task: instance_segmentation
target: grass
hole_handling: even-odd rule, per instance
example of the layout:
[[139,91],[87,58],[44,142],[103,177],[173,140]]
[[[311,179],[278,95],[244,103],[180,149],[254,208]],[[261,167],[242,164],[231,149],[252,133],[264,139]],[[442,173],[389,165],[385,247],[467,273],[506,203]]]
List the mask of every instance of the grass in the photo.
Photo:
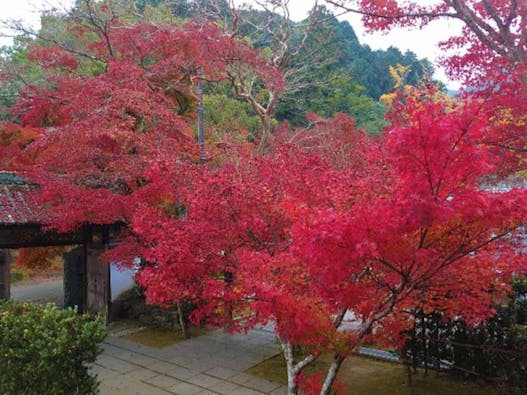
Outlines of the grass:
[[[363,357],[353,356],[344,361],[338,376],[338,381],[343,384],[346,394],[353,395],[455,395],[497,395],[502,394],[495,387],[474,381],[465,381],[451,377],[443,373],[439,375],[435,372],[430,372],[427,378],[420,372],[413,376],[413,384],[411,388],[407,386],[405,369],[402,365],[395,363],[383,362]],[[283,384],[287,383],[285,364],[282,355],[277,355],[247,370],[247,373]],[[325,369],[328,365],[328,359],[322,359],[305,372],[309,374],[317,370]]]
[[[158,348],[163,348],[174,344],[178,342],[186,340],[181,331],[174,330],[158,327],[149,327],[144,329],[121,336],[121,338],[142,344],[148,346]],[[186,329],[190,338],[197,337],[208,332],[208,329],[196,327],[191,327]]]
[[122,331],[133,329],[143,326],[145,326],[138,321],[133,319],[123,318],[119,318],[118,320],[112,321],[108,324],[108,329],[110,333],[117,334]]
[[12,269],[10,276],[11,285],[18,283],[22,281],[27,278],[27,275],[24,273],[20,271],[13,271]]

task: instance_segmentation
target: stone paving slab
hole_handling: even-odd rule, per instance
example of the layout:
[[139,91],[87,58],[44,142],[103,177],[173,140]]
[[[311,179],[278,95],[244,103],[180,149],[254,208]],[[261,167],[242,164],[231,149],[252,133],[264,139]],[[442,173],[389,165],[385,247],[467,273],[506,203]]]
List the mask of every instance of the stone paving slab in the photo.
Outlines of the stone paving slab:
[[142,381],[146,383],[157,387],[166,388],[172,387],[178,384],[182,383],[183,382],[170,376],[164,375],[157,375],[152,377],[143,379]]
[[148,381],[148,379],[152,378],[159,375],[158,373],[148,369],[142,368],[138,368],[138,369],[128,373],[126,373],[126,376],[135,379],[143,381]]
[[283,385],[281,386],[270,393],[270,395],[286,395],[287,393],[287,386]]
[[221,366],[217,366],[205,372],[207,374],[211,376],[224,379],[228,379],[240,373],[234,370],[225,368]]
[[210,389],[215,387],[223,382],[223,380],[204,374],[198,374],[188,379],[187,382],[206,388]]
[[101,395],[127,394],[148,395],[176,394],[181,395],[261,395],[265,394],[282,395],[286,393],[285,386],[244,373],[246,369],[280,352],[280,348],[276,343],[273,333],[255,330],[246,334],[228,334],[218,331],[185,341],[160,349],[143,345],[113,336],[108,337],[103,344],[104,352],[97,360],[92,370],[99,375]]
[[169,390],[173,393],[180,395],[196,395],[200,393],[205,391],[205,389],[196,385],[188,383],[180,383],[170,388]]
[[260,395],[263,393],[249,389],[240,387],[232,392],[231,391],[231,395]]
[[239,372],[238,374],[230,378],[229,381],[231,381],[238,384],[243,385],[251,380],[251,379],[255,377],[253,376],[243,372]]
[[123,395],[167,395],[171,393],[164,390],[140,381],[138,380],[131,379],[125,375],[108,380],[102,381],[100,388],[100,395],[112,395],[116,394]]
[[245,382],[244,385],[245,386],[258,391],[265,393],[270,393],[280,387],[280,384],[273,382],[257,377],[252,377],[249,381]]
[[177,379],[189,381],[189,379],[197,375],[199,375],[199,372],[185,367],[182,367],[178,365],[173,365],[172,368],[167,370],[166,373],[168,375],[177,378]]
[[130,372],[137,369],[137,366],[126,361],[108,355],[104,355],[98,358],[96,362],[98,365],[112,370],[121,373],[125,373]]
[[214,387],[214,391],[222,395],[229,395],[236,390],[238,390],[242,388],[242,387],[236,384],[227,381],[223,381],[223,382],[219,384]]

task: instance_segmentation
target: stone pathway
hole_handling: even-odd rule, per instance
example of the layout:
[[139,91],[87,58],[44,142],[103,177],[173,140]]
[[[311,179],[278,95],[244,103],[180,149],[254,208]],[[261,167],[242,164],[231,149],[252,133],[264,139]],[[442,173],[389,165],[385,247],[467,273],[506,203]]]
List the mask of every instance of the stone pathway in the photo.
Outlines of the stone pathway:
[[160,349],[147,346],[109,335],[103,344],[104,352],[100,355],[92,369],[99,375],[101,395],[156,395],[167,394],[190,395],[222,394],[229,395],[259,395],[266,394],[277,395],[286,393],[286,387],[245,373],[245,370],[280,352],[280,346],[276,343],[274,335],[264,330],[252,330],[247,335],[239,334],[226,334],[220,330],[194,338]]

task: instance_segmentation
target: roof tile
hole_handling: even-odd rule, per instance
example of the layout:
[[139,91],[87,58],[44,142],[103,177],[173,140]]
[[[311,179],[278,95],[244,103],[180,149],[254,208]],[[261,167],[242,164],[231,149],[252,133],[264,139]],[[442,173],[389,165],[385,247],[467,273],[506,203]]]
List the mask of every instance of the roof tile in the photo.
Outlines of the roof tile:
[[5,225],[33,224],[42,222],[39,217],[39,208],[31,192],[35,190],[35,185],[28,184],[24,179],[12,172],[0,171],[0,226]]

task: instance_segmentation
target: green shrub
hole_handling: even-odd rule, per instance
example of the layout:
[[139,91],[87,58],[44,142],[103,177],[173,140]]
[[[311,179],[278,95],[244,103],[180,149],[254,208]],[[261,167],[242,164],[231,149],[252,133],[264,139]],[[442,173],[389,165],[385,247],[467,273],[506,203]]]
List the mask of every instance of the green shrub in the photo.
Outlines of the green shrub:
[[98,382],[96,376],[89,373],[87,364],[93,363],[102,350],[100,343],[106,336],[106,331],[101,322],[87,315],[78,315],[74,309],[59,310],[53,305],[41,306],[25,303],[0,301],[0,394],[58,394],[92,394],[97,392]]

